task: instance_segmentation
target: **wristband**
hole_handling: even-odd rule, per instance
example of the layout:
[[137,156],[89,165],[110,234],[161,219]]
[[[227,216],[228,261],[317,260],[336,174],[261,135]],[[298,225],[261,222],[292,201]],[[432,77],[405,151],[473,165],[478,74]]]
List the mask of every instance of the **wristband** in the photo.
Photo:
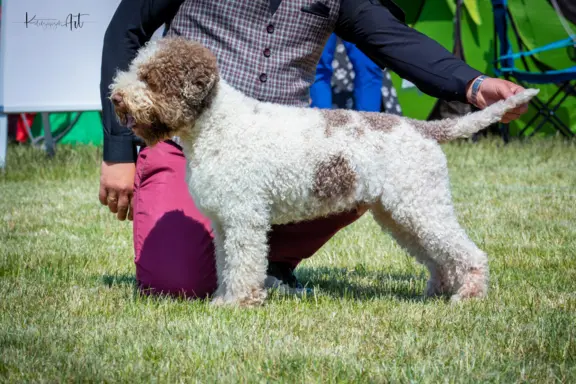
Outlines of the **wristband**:
[[477,78],[474,81],[472,85],[471,98],[471,103],[476,106],[477,106],[477,100],[476,100],[479,89],[481,84],[487,77],[486,75],[482,75]]

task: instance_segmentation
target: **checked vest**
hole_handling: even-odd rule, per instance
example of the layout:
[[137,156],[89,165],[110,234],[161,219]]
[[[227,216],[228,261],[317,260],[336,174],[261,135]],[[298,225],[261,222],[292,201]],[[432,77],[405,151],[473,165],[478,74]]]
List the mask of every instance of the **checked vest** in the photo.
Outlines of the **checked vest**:
[[309,106],[309,88],[314,82],[316,67],[328,38],[333,31],[338,17],[340,0],[323,0],[317,3],[313,0],[282,0],[278,8],[272,13],[269,0],[186,0],[182,5],[168,27],[167,36],[182,36],[201,43],[208,48],[216,55],[221,77],[230,85],[249,96],[262,101],[301,106]]

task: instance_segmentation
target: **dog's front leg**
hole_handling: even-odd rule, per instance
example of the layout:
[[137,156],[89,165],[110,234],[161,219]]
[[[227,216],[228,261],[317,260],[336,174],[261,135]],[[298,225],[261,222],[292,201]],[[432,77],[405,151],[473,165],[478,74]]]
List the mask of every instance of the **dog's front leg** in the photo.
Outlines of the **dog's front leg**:
[[266,221],[256,215],[247,215],[244,219],[240,220],[236,217],[230,220],[224,220],[216,226],[220,232],[215,235],[217,259],[218,288],[212,301],[213,305],[226,305],[246,307],[262,305],[266,297],[264,286],[267,268],[268,245],[267,240],[268,226]]

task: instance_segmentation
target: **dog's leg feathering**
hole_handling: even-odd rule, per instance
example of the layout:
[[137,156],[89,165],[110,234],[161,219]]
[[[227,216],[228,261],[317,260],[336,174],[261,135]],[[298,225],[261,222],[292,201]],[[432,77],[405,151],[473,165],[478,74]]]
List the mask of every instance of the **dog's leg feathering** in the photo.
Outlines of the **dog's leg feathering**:
[[267,219],[252,212],[241,215],[227,214],[218,226],[222,232],[215,237],[221,244],[216,243],[217,261],[218,287],[213,297],[212,304],[217,306],[222,305],[230,306],[251,307],[263,304],[266,297],[266,291],[264,285],[267,268],[268,245],[267,241],[268,227]]

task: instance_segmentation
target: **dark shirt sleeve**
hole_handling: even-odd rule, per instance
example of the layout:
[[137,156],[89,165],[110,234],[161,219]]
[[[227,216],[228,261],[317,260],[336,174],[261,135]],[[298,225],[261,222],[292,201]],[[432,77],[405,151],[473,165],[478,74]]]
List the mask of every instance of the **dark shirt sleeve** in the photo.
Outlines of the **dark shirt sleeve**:
[[135,148],[134,144],[140,142],[129,129],[120,125],[115,117],[112,104],[109,99],[109,87],[117,71],[127,69],[130,63],[135,56],[139,48],[149,41],[156,30],[173,18],[183,0],[122,0],[111,20],[104,37],[101,67],[101,74],[100,91],[104,132],[104,141],[103,160],[111,162],[133,162],[136,158]]
[[342,0],[339,17],[335,31],[338,36],[354,44],[373,61],[382,68],[386,67],[393,71],[403,78],[412,82],[423,92],[434,97],[451,101],[467,102],[465,93],[468,82],[483,73],[468,66],[465,62],[457,58],[437,42],[405,24],[403,20],[403,12],[390,0]]

